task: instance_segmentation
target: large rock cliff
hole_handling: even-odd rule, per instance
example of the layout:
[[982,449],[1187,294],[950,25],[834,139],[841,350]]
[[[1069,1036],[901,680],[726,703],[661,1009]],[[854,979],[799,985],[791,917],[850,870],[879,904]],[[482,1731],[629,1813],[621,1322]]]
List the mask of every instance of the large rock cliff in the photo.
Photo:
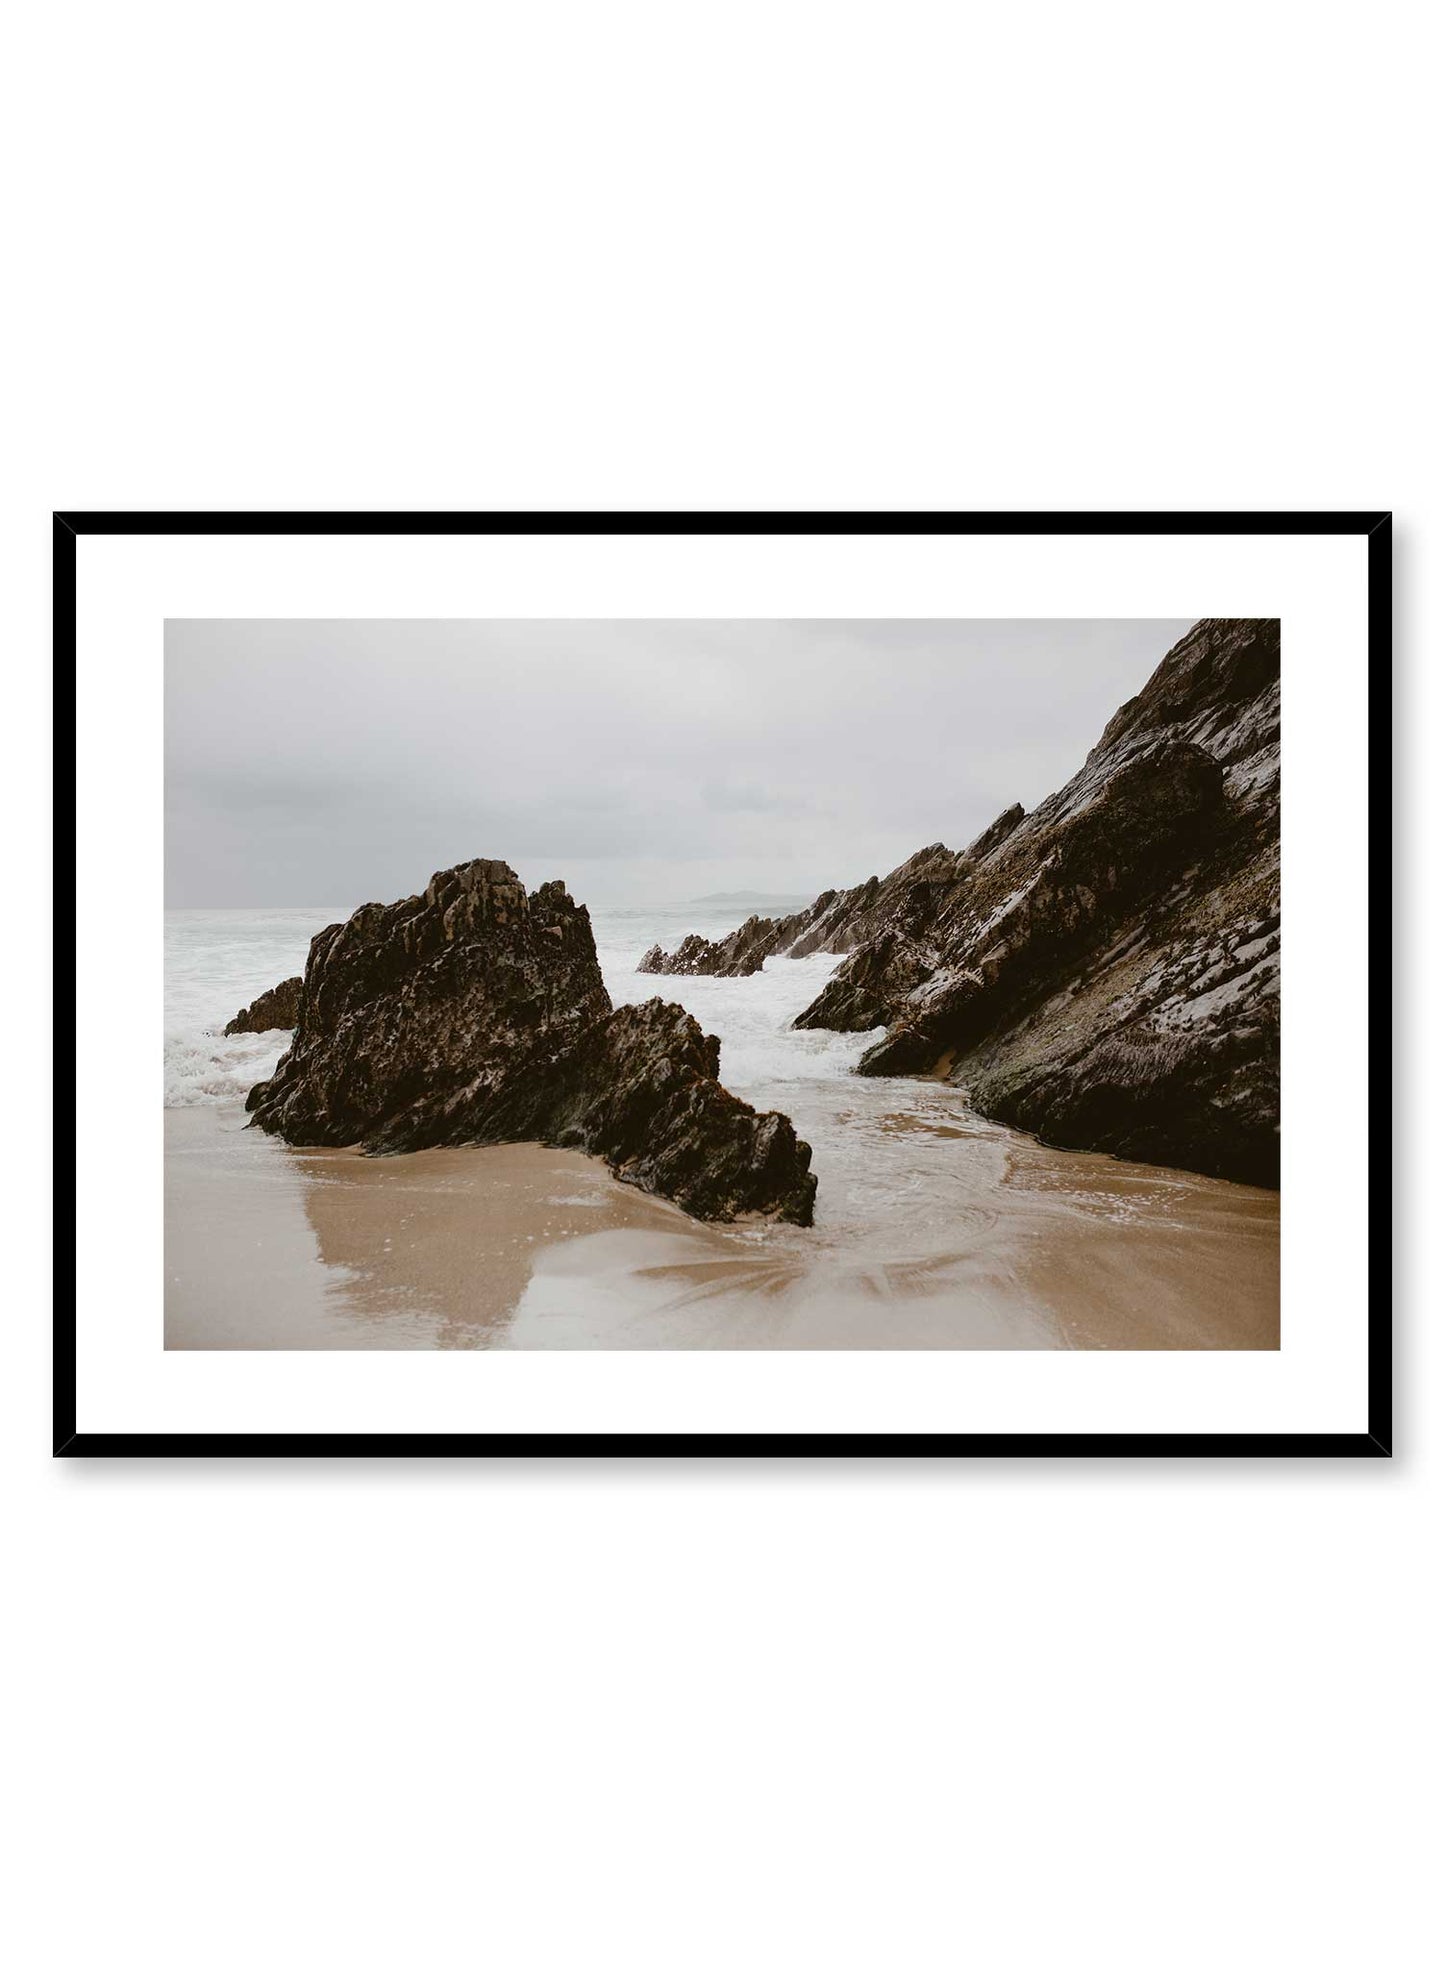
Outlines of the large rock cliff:
[[768,955],[836,951],[848,958],[797,1025],[885,1033],[862,1057],[864,1074],[931,1073],[966,1087],[974,1107],[1061,1146],[1088,1147],[1263,1184],[1278,1183],[1279,1041],[1279,623],[1268,620],[1203,620],[1167,654],[1145,688],[1113,717],[1077,775],[1029,815],[1015,806],[962,853],[930,846],[884,879],[820,897],[811,910],[771,924],[754,921],[720,942],[652,964],[652,968],[754,971]]
[[435,875],[423,894],[388,906],[368,905],[314,938],[303,980],[292,1048],[246,1102],[255,1124],[296,1145],[359,1145],[374,1155],[436,1146],[530,1140],[582,1150],[605,1158],[623,1180],[670,1198],[695,1215],[724,1220],[755,1212],[805,1224],[811,1222],[816,1179],[809,1171],[811,1152],[781,1114],[760,1114],[718,1084],[718,1047],[681,1008],[658,1001],[613,1009],[601,978],[588,913],[555,881],[530,895],[505,862],[478,860]]

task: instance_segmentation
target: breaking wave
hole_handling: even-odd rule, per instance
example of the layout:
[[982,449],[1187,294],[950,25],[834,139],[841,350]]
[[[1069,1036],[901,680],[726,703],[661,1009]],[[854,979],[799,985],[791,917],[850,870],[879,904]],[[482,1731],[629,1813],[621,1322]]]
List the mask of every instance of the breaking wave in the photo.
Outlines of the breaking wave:
[[[874,1035],[792,1030],[792,1020],[822,989],[840,960],[828,954],[801,959],[770,958],[762,971],[746,978],[660,977],[637,972],[639,957],[653,943],[675,944],[686,927],[716,935],[735,926],[735,910],[713,922],[706,911],[592,911],[603,977],[615,1005],[661,997],[682,1005],[721,1041],[721,1079],[729,1088],[762,1107],[786,1106],[783,1088],[845,1080]],[[312,935],[350,912],[333,910],[171,912],[166,919],[165,1104],[174,1107],[243,1102],[252,1085],[268,1077],[291,1040],[288,1032],[223,1037],[223,1027],[239,1009],[287,976],[303,971]]]
[[177,1107],[244,1102],[252,1086],[269,1077],[290,1043],[290,1032],[251,1034],[227,1038],[216,1032],[167,1032],[165,1039],[165,1106]]
[[265,911],[168,911],[165,921],[165,1001],[164,1098],[167,1108],[241,1103],[252,1086],[269,1076],[291,1040],[287,1031],[225,1037],[222,1030],[236,1012],[279,981],[304,970],[312,936],[347,914],[346,910],[284,909]]
[[637,951],[613,961],[608,951],[603,960],[604,979],[615,1003],[633,1003],[659,996],[680,1004],[720,1040],[720,1078],[726,1087],[768,1107],[776,1099],[768,1090],[804,1082],[829,1082],[848,1078],[863,1051],[882,1031],[859,1034],[793,1029],[792,1021],[822,990],[841,960],[827,953],[801,959],[770,957],[760,972],[744,977],[652,976],[636,972]]

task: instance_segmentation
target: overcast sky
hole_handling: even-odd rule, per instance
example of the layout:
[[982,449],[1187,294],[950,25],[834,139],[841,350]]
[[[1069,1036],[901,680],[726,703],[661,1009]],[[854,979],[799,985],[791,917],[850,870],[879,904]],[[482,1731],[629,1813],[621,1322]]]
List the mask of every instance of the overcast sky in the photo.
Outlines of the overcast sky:
[[480,855],[508,860],[530,885],[560,875],[578,899],[600,905],[680,902],[723,889],[806,895],[883,873],[932,840],[962,847],[1015,799],[1032,806],[1074,772],[1113,711],[1141,686],[1190,620],[1096,621],[170,621],[166,627],[166,894],[169,907],[349,906],[416,893],[434,870]]

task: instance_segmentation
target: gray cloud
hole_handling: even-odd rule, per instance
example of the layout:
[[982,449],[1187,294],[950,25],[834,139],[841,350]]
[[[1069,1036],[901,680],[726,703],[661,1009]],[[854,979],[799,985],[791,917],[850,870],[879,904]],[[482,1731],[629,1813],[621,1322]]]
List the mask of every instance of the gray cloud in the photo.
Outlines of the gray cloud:
[[509,860],[530,883],[560,874],[583,901],[675,902],[723,888],[806,894],[884,872],[928,840],[963,844],[1016,798],[1031,806],[1073,772],[1107,720],[1191,623],[1172,621],[171,621],[166,628],[166,851],[169,906],[348,905],[415,892],[434,869],[480,854]]

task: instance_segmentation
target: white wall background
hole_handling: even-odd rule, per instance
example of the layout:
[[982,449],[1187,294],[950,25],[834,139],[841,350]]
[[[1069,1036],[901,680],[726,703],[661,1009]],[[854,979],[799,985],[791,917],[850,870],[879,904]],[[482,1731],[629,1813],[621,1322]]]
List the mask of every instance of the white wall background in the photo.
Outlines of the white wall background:
[[[0,158],[10,196],[3,512],[7,613],[6,905],[8,1332],[3,1402],[7,1862],[0,1926],[16,1961],[174,1969],[460,1961],[502,1965],[898,1963],[1189,1965],[1424,1961],[1432,1944],[1440,1756],[1440,1361],[1421,1215],[1403,1227],[1399,1456],[1378,1465],[543,1468],[54,1465],[48,1454],[44,769],[52,506],[1395,507],[1407,1006],[1442,969],[1419,828],[1438,821],[1440,467],[1435,210],[1425,194],[1437,117],[1420,7],[892,6],[325,7],[291,4],[234,14],[176,6],[34,8],[11,28]],[[1440,1040],[1423,1018],[1409,1037],[1399,1196],[1438,1198],[1441,1158],[1424,1125]],[[1359,1033],[1340,1035],[1340,1128],[1359,1127]]]

